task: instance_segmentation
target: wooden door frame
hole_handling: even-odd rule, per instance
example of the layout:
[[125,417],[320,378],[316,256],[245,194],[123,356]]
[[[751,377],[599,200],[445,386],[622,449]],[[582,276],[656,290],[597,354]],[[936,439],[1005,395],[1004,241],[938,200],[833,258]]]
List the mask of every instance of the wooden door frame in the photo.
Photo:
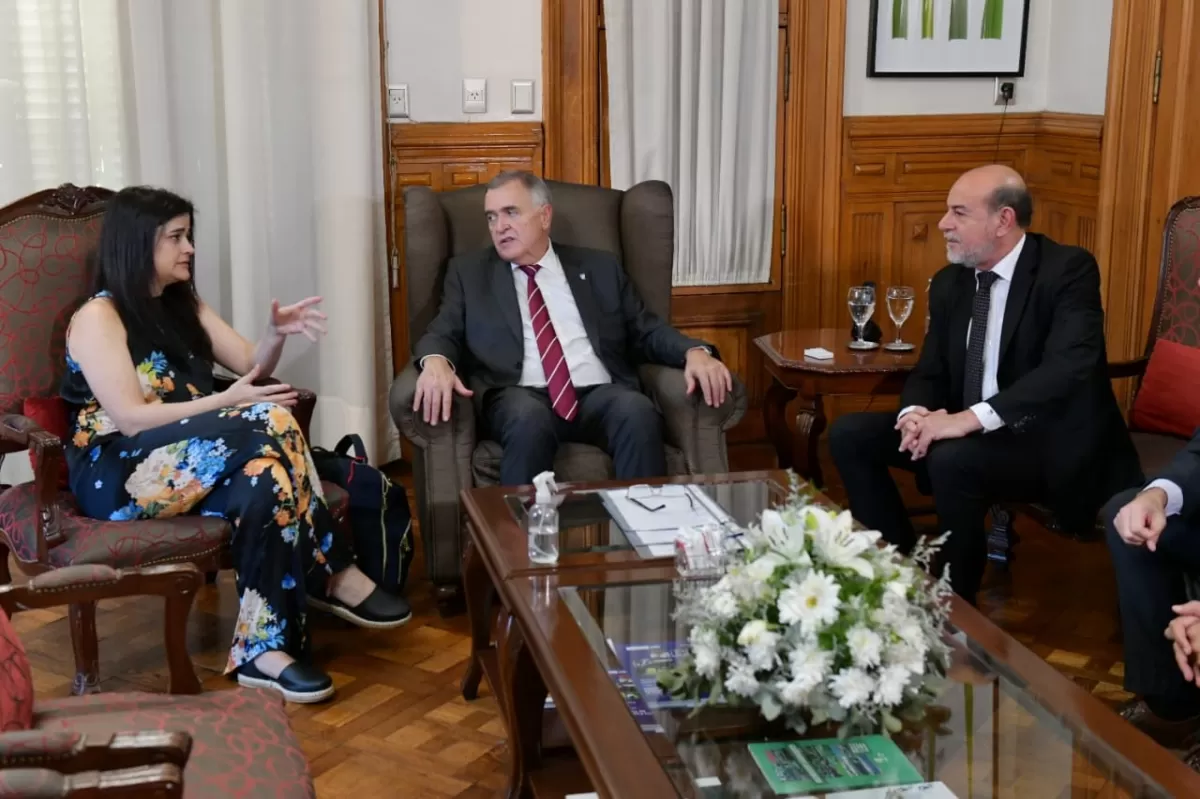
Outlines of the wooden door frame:
[[1146,344],[1149,320],[1142,311],[1148,278],[1157,272],[1157,266],[1143,263],[1150,239],[1161,236],[1162,230],[1150,230],[1152,177],[1150,169],[1157,107],[1153,94],[1156,57],[1162,45],[1163,0],[1114,0],[1101,158],[1101,172],[1096,257],[1101,267],[1106,303],[1106,335],[1110,360],[1140,356]]
[[[783,325],[786,329],[818,324],[822,272],[837,267],[846,10],[845,3],[805,0],[780,0],[781,13],[788,13],[788,44],[791,52],[790,101],[786,104],[788,165],[784,179],[784,204],[787,208],[786,253],[782,269]],[[600,0],[543,0],[543,113],[545,176],[551,179],[595,185],[599,182],[600,105],[598,35]]]

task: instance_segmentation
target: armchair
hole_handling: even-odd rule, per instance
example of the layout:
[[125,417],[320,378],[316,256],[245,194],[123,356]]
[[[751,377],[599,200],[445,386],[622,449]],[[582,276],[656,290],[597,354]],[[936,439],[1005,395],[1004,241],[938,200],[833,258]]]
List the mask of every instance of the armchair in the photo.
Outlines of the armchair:
[[[1131,400],[1135,399],[1156,343],[1161,340],[1200,349],[1200,248],[1197,244],[1200,233],[1200,197],[1186,197],[1173,204],[1166,218],[1154,309],[1144,356],[1127,361],[1109,362],[1110,379],[1136,378],[1135,390]],[[988,540],[989,559],[1002,565],[1010,562],[1017,537],[1012,526],[1014,513],[1025,513],[1049,529],[1082,539],[1104,537],[1106,521],[1098,518],[1092,527],[1084,530],[1065,530],[1049,509],[1034,505],[999,506],[993,507],[993,526]],[[1163,470],[1172,459],[1188,442],[1187,438],[1141,429],[1131,412],[1129,430],[1144,472],[1148,479]]]
[[[2,718],[6,730],[0,733],[0,796],[44,797],[240,797],[244,796],[313,797],[314,792],[306,759],[293,733],[280,696],[257,689],[215,691],[193,696],[200,687],[186,650],[187,617],[203,576],[192,563],[124,570],[101,566],[69,566],[36,577],[25,584],[0,587],[0,607],[10,616],[18,611],[138,595],[164,596],[167,609],[166,641],[171,694],[121,693],[35,701],[26,719]],[[13,701],[33,696],[29,667],[23,648],[5,616],[0,616],[0,693]]]
[[[471,400],[455,396],[451,422],[431,427],[411,411],[417,377],[417,366],[410,361],[392,385],[389,403],[392,416],[401,433],[414,445],[414,486],[425,560],[440,606],[444,612],[458,595],[463,547],[459,500],[460,489],[498,483],[501,447],[478,434]],[[659,181],[642,182],[626,191],[549,181],[554,201],[552,240],[616,253],[648,308],[663,318],[670,319],[674,224],[671,188]],[[485,186],[438,193],[426,187],[407,187],[405,193],[407,307],[410,343],[422,336],[440,306],[442,283],[450,257],[491,246],[483,208]],[[698,395],[687,396],[682,370],[645,364],[638,369],[642,385],[664,416],[669,473],[673,474],[728,472],[725,432],[742,418],[747,402],[745,387],[735,376],[733,392],[720,408],[707,407]],[[560,446],[553,468],[561,481],[592,481],[612,478],[612,464],[606,452],[591,446],[569,443]]]
[[[98,521],[83,516],[59,478],[65,468],[62,440],[68,427],[65,407],[56,400],[65,363],[65,332],[71,316],[88,295],[90,283],[87,258],[96,243],[109,189],[65,185],[34,194],[0,210],[0,455],[29,452],[34,465],[34,481],[11,487],[0,486],[0,585],[10,582],[8,557],[10,550],[26,573],[37,574],[71,565],[102,564],[119,568],[191,561],[210,574],[229,566],[230,526],[221,518],[194,516],[131,522]],[[75,693],[95,691],[99,686],[94,600],[69,605],[70,628],[76,662]],[[324,483],[324,490],[336,521],[345,525],[349,495],[335,485]],[[316,398],[312,392],[302,392],[295,414],[306,436]],[[31,403],[41,410],[38,420],[29,417]]]

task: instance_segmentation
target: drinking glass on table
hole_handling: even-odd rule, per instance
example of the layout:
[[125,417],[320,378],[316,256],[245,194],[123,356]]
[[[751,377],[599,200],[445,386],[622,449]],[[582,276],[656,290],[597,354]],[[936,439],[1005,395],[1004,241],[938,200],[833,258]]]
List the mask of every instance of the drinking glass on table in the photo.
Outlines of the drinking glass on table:
[[849,342],[850,349],[873,349],[878,345],[874,342],[868,341],[863,338],[863,328],[872,316],[875,308],[875,291],[873,286],[854,286],[849,291],[847,301],[851,316],[855,326],[855,338]]
[[891,351],[909,351],[915,348],[914,344],[902,341],[901,334],[902,327],[912,311],[915,299],[915,292],[912,287],[902,286],[893,286],[888,289],[886,294],[888,313],[896,328],[896,338],[894,342],[885,345],[885,349]]

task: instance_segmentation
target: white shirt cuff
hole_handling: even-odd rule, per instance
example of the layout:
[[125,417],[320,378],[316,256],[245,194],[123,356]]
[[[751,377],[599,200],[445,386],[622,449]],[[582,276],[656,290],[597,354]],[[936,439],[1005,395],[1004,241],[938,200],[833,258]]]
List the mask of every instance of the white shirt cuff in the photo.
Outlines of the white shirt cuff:
[[420,369],[424,369],[425,363],[429,358],[442,358],[449,366],[456,374],[456,369],[453,363],[449,359],[442,355],[438,354],[431,354],[433,355],[428,355],[421,358],[418,365]]
[[1183,498],[1181,488],[1171,480],[1161,479],[1156,479],[1149,483],[1145,490],[1156,488],[1162,489],[1167,496],[1167,501],[1165,510],[1166,516],[1172,516],[1177,515],[1181,512],[1183,504]]
[[1003,419],[996,413],[988,403],[984,402],[980,402],[971,406],[970,410],[977,416],[985,431],[989,432],[997,430],[1005,426]]
[[898,421],[913,410],[919,406],[911,405],[901,410],[896,417]]
[[703,350],[707,354],[711,356],[712,352],[710,348],[706,346],[696,346],[688,349],[686,352],[690,352],[694,350]]

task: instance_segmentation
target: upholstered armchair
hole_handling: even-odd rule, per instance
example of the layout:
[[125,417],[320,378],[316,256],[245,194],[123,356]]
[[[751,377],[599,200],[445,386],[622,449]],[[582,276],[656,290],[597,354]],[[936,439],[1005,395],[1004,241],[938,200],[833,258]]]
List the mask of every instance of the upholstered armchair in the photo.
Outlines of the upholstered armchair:
[[[264,690],[239,688],[198,694],[200,687],[186,650],[187,615],[204,577],[193,564],[177,564],[122,571],[103,566],[74,566],[51,571],[21,585],[0,586],[0,660],[0,796],[43,797],[277,797],[287,799],[315,796],[306,758],[291,727],[281,696]],[[131,692],[35,700],[29,661],[8,617],[18,611],[139,595],[164,597],[168,615],[167,646],[171,694]]]
[[[1144,472],[1148,479],[1161,472],[1189,440],[1192,432],[1187,425],[1165,423],[1160,403],[1142,393],[1147,368],[1159,344],[1166,343],[1159,358],[1177,362],[1181,348],[1200,349],[1200,197],[1186,197],[1172,205],[1165,222],[1156,298],[1144,356],[1132,360],[1109,363],[1109,374],[1112,379],[1136,378],[1134,402],[1129,418],[1130,432]],[[993,507],[993,526],[989,538],[989,559],[1006,565],[1011,559],[1016,537],[1012,524],[1015,513],[1026,513],[1049,529],[1082,539],[1104,536],[1106,520],[1097,519],[1093,527],[1081,530],[1064,530],[1052,513],[1040,504]],[[1152,389],[1161,395],[1174,392],[1163,392],[1161,384]]]
[[[443,610],[458,592],[463,545],[458,492],[467,487],[497,483],[502,448],[478,434],[471,400],[455,396],[451,422],[431,427],[411,411],[418,371],[411,361],[391,386],[390,409],[399,430],[414,446],[414,486],[426,565]],[[674,224],[671,188],[661,181],[646,181],[625,191],[550,181],[554,211],[551,236],[554,241],[612,252],[618,256],[647,307],[664,319],[670,319]],[[438,193],[422,186],[405,189],[405,213],[407,306],[410,342],[417,342],[439,309],[445,269],[451,257],[491,245],[483,209],[485,186]],[[697,394],[688,397],[681,369],[644,365],[638,370],[644,388],[662,413],[665,422],[668,470],[673,474],[728,472],[725,432],[741,419],[747,403],[744,386],[735,378],[734,392],[720,408],[708,408]],[[560,447],[553,469],[561,482],[612,479],[611,460],[601,449],[569,442]]]
[[[0,585],[10,582],[8,559],[10,550],[25,573],[36,574],[67,566],[100,564],[119,568],[191,561],[210,574],[229,566],[230,527],[223,518],[194,516],[131,522],[96,521],[81,515],[67,487],[63,440],[68,428],[67,408],[57,396],[65,364],[65,334],[70,317],[88,296],[91,284],[87,259],[97,240],[105,203],[112,192],[104,188],[66,185],[29,196],[0,210],[0,454],[28,453],[36,479],[14,487],[0,486]],[[75,694],[98,690],[98,657],[94,601],[70,604],[70,627],[76,662]],[[322,484],[335,519],[345,524],[348,495],[335,485]],[[295,414],[306,435],[316,399],[312,392],[302,392]]]

